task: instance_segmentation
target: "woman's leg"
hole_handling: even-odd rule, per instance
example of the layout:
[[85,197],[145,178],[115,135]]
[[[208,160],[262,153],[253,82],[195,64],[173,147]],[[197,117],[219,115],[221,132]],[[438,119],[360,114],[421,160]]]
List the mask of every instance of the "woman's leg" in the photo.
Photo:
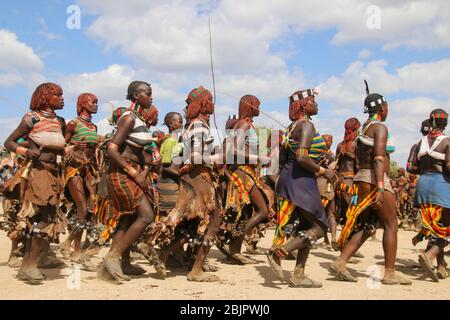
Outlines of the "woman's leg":
[[105,258],[105,264],[108,270],[113,276],[121,278],[124,280],[128,280],[123,274],[121,267],[120,259],[125,251],[127,249],[139,238],[144,231],[147,225],[153,221],[154,217],[154,212],[148,199],[145,195],[140,205],[136,211],[137,218],[135,220],[120,238],[115,235],[113,244],[111,247],[109,252]]
[[268,218],[269,212],[266,200],[263,194],[259,188],[255,184],[250,191],[250,198],[251,204],[254,208],[254,212],[248,221],[245,230],[245,235],[251,235],[253,229],[260,223]]
[[195,260],[192,268],[190,272],[187,277],[190,281],[210,282],[219,280],[218,276],[208,274],[203,271],[203,264],[211,248],[210,244],[215,240],[215,237],[219,229],[220,221],[219,213],[222,209],[217,202],[215,210],[210,213],[210,221],[207,227],[204,238],[203,237],[204,244],[198,246],[198,250],[196,253]]
[[[87,215],[87,201],[82,178],[77,175],[69,180],[67,185],[70,193],[75,203],[76,208],[77,220],[81,223],[85,223]],[[74,251],[72,256],[72,260],[77,261],[81,259],[81,241],[83,233],[83,229],[79,230],[74,230],[70,233],[74,241]]]

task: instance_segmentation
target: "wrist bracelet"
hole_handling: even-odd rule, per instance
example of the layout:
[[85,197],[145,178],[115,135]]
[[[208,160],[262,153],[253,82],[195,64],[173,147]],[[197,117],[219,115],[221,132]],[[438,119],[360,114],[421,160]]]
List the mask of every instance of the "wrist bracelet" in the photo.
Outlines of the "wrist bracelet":
[[134,178],[135,177],[138,175],[138,171],[134,168],[132,166],[128,165],[128,166],[124,168],[124,171],[129,175]]
[[26,153],[28,150],[29,149],[21,146],[18,146],[15,151],[16,154],[22,155],[26,155]]
[[112,143],[111,142],[108,146],[109,149],[117,151],[119,150],[119,146],[116,144]]
[[383,193],[384,191],[384,187],[382,188],[378,187],[377,190],[377,192],[379,192]]

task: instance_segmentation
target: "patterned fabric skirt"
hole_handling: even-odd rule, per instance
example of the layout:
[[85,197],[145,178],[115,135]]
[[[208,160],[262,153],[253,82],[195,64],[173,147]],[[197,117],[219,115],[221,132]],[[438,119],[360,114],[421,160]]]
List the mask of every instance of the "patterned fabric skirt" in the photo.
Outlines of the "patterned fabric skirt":
[[322,225],[325,230],[329,228],[329,224],[327,215],[322,204],[321,198],[315,174],[305,170],[292,159],[290,159],[282,169],[277,183],[275,192],[277,196],[290,201],[298,207],[312,215]]
[[346,243],[351,236],[353,234],[365,227],[374,226],[377,220],[376,215],[370,210],[366,215],[362,214],[374,203],[377,190],[376,184],[374,185],[358,181],[353,183],[353,194],[350,205],[346,213],[346,222],[337,241],[338,247],[343,248]]

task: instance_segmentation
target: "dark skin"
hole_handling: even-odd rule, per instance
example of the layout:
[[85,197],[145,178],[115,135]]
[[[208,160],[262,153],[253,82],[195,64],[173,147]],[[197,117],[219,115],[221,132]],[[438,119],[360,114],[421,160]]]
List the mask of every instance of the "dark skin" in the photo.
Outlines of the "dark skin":
[[[437,160],[428,155],[425,155],[418,159],[417,155],[420,149],[421,141],[412,147],[408,161],[411,165],[406,169],[413,174],[436,173],[441,173],[447,176],[450,174],[450,138],[446,138],[436,147],[435,151],[445,154],[445,160]],[[430,261],[437,259],[439,266],[445,266],[444,255],[444,245],[429,245],[425,253]],[[450,209],[443,208],[441,222],[443,226],[450,226]],[[430,147],[436,139],[429,135],[427,137]],[[413,238],[413,243],[415,243]]]
[[[299,142],[297,151],[306,150],[310,149],[316,131],[312,122],[306,120],[306,116],[312,116],[317,114],[318,108],[313,97],[308,97],[306,105],[303,110],[304,115],[297,119],[290,119],[297,122],[294,129],[291,134],[292,139]],[[314,242],[324,236],[326,231],[313,217],[310,213],[296,206],[294,213],[300,216],[300,220],[304,223],[302,229]],[[304,269],[309,253],[308,241],[304,237],[296,236],[289,239],[287,243],[283,246],[285,251],[289,253],[295,250],[298,250],[296,266]],[[320,166],[314,160],[310,158],[307,152],[296,152],[295,157],[296,164],[301,166],[303,169],[316,174],[320,171]],[[335,177],[333,171],[329,169],[325,169],[324,175],[329,181],[334,182]],[[280,263],[278,256],[274,256],[278,264]]]
[[[248,221],[245,227],[245,235],[250,235],[255,227],[260,223],[268,218],[269,212],[265,198],[261,190],[255,185],[250,191],[250,202],[254,210],[253,214]],[[245,150],[246,160],[249,160],[250,149],[251,149],[249,145],[245,143],[245,137],[247,133],[252,127],[253,117],[259,116],[259,108],[258,111],[254,113],[252,117],[239,119],[234,128],[240,133],[236,138],[236,142],[234,145],[234,157],[238,158],[238,153],[242,154],[242,150],[239,150],[239,146],[245,146]],[[244,236],[242,237],[232,238],[230,245],[230,253],[234,255],[240,254]],[[264,161],[268,159],[263,159]]]
[[[143,197],[141,204],[136,210],[136,218],[124,216],[122,223],[121,230],[115,234],[112,245],[108,254],[104,259],[109,271],[122,280],[129,280],[123,273],[120,264],[120,258],[125,254],[127,249],[136,241],[143,232],[148,224],[154,220],[154,211],[147,197]],[[110,142],[119,146],[119,151],[108,147],[108,152],[112,161],[122,168],[128,167],[127,159],[139,164],[144,168],[142,172],[135,177],[128,177],[144,190],[148,190],[147,179],[149,169],[146,164],[145,151],[141,149],[126,144],[125,140],[131,132],[134,126],[134,118],[130,115],[125,115],[120,118],[117,124],[117,131]],[[145,85],[140,85],[133,95],[133,101],[144,107],[150,107],[152,103],[152,92],[150,87]],[[152,118],[150,124],[155,120]]]
[[[335,199],[331,199],[333,200],[330,200],[325,209],[325,210],[327,214],[331,232],[331,241],[333,245],[336,241],[337,222],[335,217],[336,205]],[[332,144],[332,138],[330,139],[326,139],[326,145],[327,147],[325,151],[329,153],[330,153],[330,149]],[[329,242],[327,234],[325,236],[325,243],[329,244]]]
[[[337,170],[340,182],[351,188],[353,184],[353,178],[349,177],[343,177],[345,172],[348,176],[355,175],[358,170],[358,167],[356,159],[356,145],[354,141],[352,141],[347,144],[345,149],[341,143],[337,146],[336,153],[339,157],[338,156]],[[345,214],[350,204],[351,199],[352,195],[348,193],[341,191],[340,194],[340,217],[345,219]]]
[[[209,246],[202,245],[198,247],[193,266],[188,276],[193,280],[200,280],[206,276],[203,270],[203,265],[211,247]],[[216,207],[213,212],[210,213],[210,221],[206,229],[204,237],[204,241],[212,241],[219,229],[220,219],[219,215],[217,214],[221,209],[218,203]],[[209,188],[206,183],[202,183],[195,186],[199,189],[205,188]],[[194,159],[195,149],[192,144],[191,149],[191,153],[190,155],[191,159]],[[199,190],[199,193],[207,194],[206,190]],[[201,150],[204,150],[205,145],[202,145]],[[198,119],[193,119],[190,121],[194,121]]]
[[[218,281],[217,277],[206,274],[203,269],[203,265],[211,247],[207,245],[201,245],[196,247],[197,251],[195,257],[194,263],[188,276],[188,279],[195,281]],[[221,209],[218,203],[213,211],[208,214],[210,219],[203,238],[204,241],[212,241],[219,229],[220,219],[218,213]],[[189,179],[194,186],[195,190],[200,194],[208,194],[210,187],[201,176],[188,174],[189,175]],[[168,246],[162,250],[160,257],[163,263],[165,263],[171,251],[181,247],[186,241],[185,237],[180,239],[177,239]],[[194,147],[193,142],[191,142],[191,148],[189,157],[192,163],[194,158],[199,156],[198,152],[201,150],[203,151],[206,145],[205,141],[202,140],[202,145],[198,149]],[[186,120],[192,123],[200,120],[205,122],[205,120],[198,117]],[[175,223],[175,221],[170,221],[167,223]],[[206,126],[202,123],[204,127]]]
[[[392,193],[378,191],[376,194],[375,203],[370,210],[374,210],[384,230],[383,237],[383,248],[385,255],[385,269],[393,272],[395,268],[395,264],[397,249],[397,219],[395,209],[396,204],[395,197]],[[388,137],[388,130],[384,125],[374,124],[367,130],[366,134],[370,137],[374,139],[374,147],[366,146],[360,143],[357,146],[357,158],[361,169],[370,169],[374,171],[375,177],[378,185],[384,181],[384,173],[389,174],[389,156],[386,152],[386,148]],[[352,237],[342,250],[340,258],[346,263],[370,236],[368,232],[361,230]],[[388,113],[388,106],[385,102],[381,108],[380,113],[382,122],[386,120]],[[360,183],[360,190],[368,193],[373,185],[366,183]],[[379,158],[375,159],[376,156],[382,156],[382,159]]]
[[[33,237],[31,239],[27,239],[25,245],[25,253],[21,267],[19,272],[29,274],[32,278],[39,279],[44,279],[37,268],[37,263],[39,255],[42,251],[47,249],[49,245],[48,241],[41,238]],[[30,139],[29,144],[29,148],[26,153],[27,159],[32,159],[36,161],[40,161],[52,163],[56,163],[57,155],[63,155],[63,149],[60,150],[41,148],[32,141]],[[28,116],[26,116],[17,127],[5,141],[5,146],[10,152],[14,152],[19,145],[16,141],[20,138],[29,134],[31,130],[26,121]],[[64,106],[63,90],[51,96],[48,101],[47,106],[42,110],[48,112],[53,112],[57,110],[61,110]],[[44,207],[40,207],[40,218],[45,221],[46,217],[52,214],[53,207],[49,206]]]
[[[183,125],[183,120],[181,116],[177,114],[174,114],[170,119],[168,124],[169,133],[182,129]],[[179,170],[179,166],[175,165],[173,163],[169,166],[164,166],[162,167],[162,171],[163,175],[166,174],[170,177],[176,181],[178,181],[179,175],[180,175]]]
[[[92,186],[86,185],[80,176],[75,176],[68,181],[67,186],[77,209],[77,217],[80,222],[85,222],[87,216],[88,208],[93,209],[94,205],[92,197],[88,197],[85,190],[87,187],[89,195],[94,195],[96,191]],[[83,141],[76,144],[70,156],[72,158],[78,159],[89,162],[95,159],[95,154],[96,146]],[[72,240],[74,240],[74,252],[71,258],[75,261],[79,260],[81,256],[81,240],[83,232],[72,232],[62,246],[62,250],[69,251]],[[85,117],[91,119],[93,114],[97,113],[98,107],[98,99],[91,97],[89,97],[80,115]],[[77,126],[76,121],[70,121],[67,126],[65,137],[66,143],[70,142]],[[88,127],[97,127],[93,124],[86,122],[81,119]]]

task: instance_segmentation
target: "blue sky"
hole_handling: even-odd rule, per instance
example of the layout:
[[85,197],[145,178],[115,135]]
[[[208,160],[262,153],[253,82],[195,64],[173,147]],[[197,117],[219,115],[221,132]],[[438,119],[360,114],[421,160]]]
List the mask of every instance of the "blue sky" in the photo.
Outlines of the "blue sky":
[[[24,112],[14,105],[27,109],[32,91],[42,81],[60,82],[65,92],[66,108],[60,113],[68,119],[75,117],[75,96],[84,91],[96,92],[103,107],[94,119],[102,130],[107,130],[105,118],[109,116],[109,101],[116,106],[126,104],[123,100],[128,82],[137,78],[154,84],[154,100],[160,111],[160,121],[167,111],[182,109],[185,96],[191,88],[200,84],[212,89],[208,55],[207,12],[211,13],[217,86],[217,113],[220,127],[228,115],[237,111],[238,98],[248,92],[261,98],[263,110],[287,124],[287,96],[299,89],[320,86],[321,94],[318,98],[320,112],[315,120],[319,131],[335,134],[335,146],[343,135],[343,123],[347,117],[356,116],[363,122],[362,103],[364,96],[363,78],[367,78],[372,90],[385,94],[392,108],[388,124],[398,145],[395,160],[404,164],[410,145],[419,139],[418,125],[434,107],[445,107],[448,111],[450,75],[450,7],[447,1],[399,1],[395,4],[385,1],[346,1],[348,8],[343,7],[342,1],[260,1],[152,1],[134,0],[126,2],[92,0],[66,1],[65,0],[9,2],[1,6],[0,18],[0,43],[0,58],[9,57],[9,65],[0,63],[0,106],[3,120],[0,124],[0,141],[4,140]],[[69,30],[66,26],[67,6],[77,4],[81,10],[81,30]],[[381,29],[369,30],[365,24],[368,17],[366,6],[379,5]],[[267,117],[261,116],[256,123],[276,128],[280,126]],[[7,84],[9,78],[16,79],[14,85]]]

